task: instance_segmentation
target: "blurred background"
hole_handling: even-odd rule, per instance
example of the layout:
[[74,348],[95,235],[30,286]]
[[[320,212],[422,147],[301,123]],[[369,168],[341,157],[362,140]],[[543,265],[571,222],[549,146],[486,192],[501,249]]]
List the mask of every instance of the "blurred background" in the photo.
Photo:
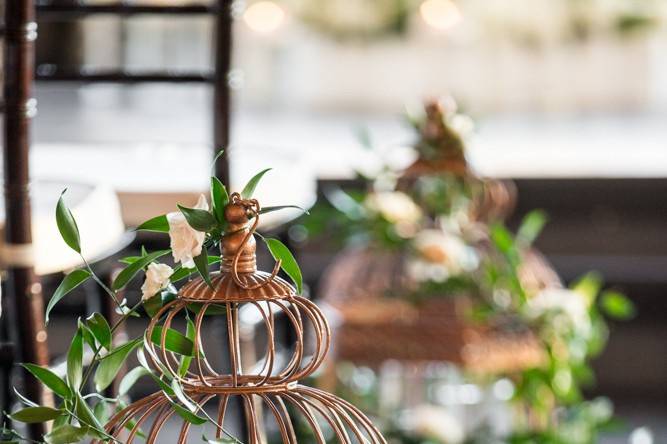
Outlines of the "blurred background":
[[[667,82],[667,3],[659,0],[240,0],[233,3],[233,58],[227,81],[232,93],[229,155],[232,186],[239,187],[259,168],[274,167],[259,191],[263,204],[293,203],[310,208],[322,194],[323,184],[354,182],[360,172],[371,176],[382,167],[377,152],[389,156],[412,142],[412,131],[404,116],[427,99],[451,94],[476,124],[467,144],[467,158],[476,175],[511,180],[516,188],[516,207],[507,224],[513,228],[533,208],[544,209],[550,221],[535,244],[566,284],[590,269],[599,271],[609,286],[623,291],[635,304],[637,315],[630,322],[612,322],[609,346],[594,362],[597,383],[586,396],[609,396],[627,427],[606,436],[604,442],[667,443],[667,298]],[[130,239],[123,232],[141,221],[172,210],[177,202],[190,204],[207,188],[213,150],[213,90],[202,82],[117,84],[77,82],[73,74],[138,73],[162,71],[205,79],[214,69],[214,17],[201,14],[120,15],[92,12],[74,18],[57,14],[59,2],[41,3],[35,65],[38,111],[32,128],[31,173],[33,181],[34,235],[48,253],[36,265],[48,296],[59,272],[76,265],[76,258],[67,259],[51,221],[53,205],[61,188],[69,186],[80,206],[82,237],[99,252],[162,242],[149,236]],[[275,220],[269,227],[296,248],[312,297],[317,298],[321,275],[338,251],[330,246],[303,243],[302,230],[289,228],[294,214]],[[53,331],[67,330],[73,311],[57,310],[49,337],[52,357],[60,356],[67,347]],[[371,140],[376,152],[366,149],[360,138]],[[102,229],[111,233],[103,239],[94,233]],[[71,302],[74,313],[84,296]],[[95,228],[85,235],[87,223]]]

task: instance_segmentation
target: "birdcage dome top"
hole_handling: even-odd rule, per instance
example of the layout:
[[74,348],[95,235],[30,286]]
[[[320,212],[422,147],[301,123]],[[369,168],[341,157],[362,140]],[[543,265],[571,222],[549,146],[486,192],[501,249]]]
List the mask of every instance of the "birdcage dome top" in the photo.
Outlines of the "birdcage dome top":
[[238,277],[245,286],[239,286],[230,272],[224,270],[212,275],[210,287],[202,278],[197,278],[183,287],[179,293],[179,298],[191,302],[204,302],[208,301],[227,302],[239,302],[262,301],[287,298],[296,294],[294,287],[283,279],[277,276],[271,278],[271,274],[263,271],[256,271],[248,273],[239,273]]

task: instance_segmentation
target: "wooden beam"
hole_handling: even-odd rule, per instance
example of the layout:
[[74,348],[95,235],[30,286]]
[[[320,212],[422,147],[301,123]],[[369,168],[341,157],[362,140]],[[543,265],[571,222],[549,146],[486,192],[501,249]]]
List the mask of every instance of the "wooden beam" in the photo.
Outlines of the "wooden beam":
[[218,10],[213,6],[204,4],[172,5],[130,4],[121,3],[101,4],[69,3],[57,3],[43,2],[36,5],[37,14],[40,21],[47,20],[58,20],[82,18],[92,15],[103,14],[109,14],[125,16],[140,15],[169,15],[175,17],[215,14]]
[[[4,128],[4,168],[6,221],[5,232],[5,250],[14,251],[8,270],[10,296],[16,313],[15,326],[18,330],[19,356],[22,361],[48,366],[48,349],[43,314],[43,303],[40,284],[36,279],[30,260],[32,243],[29,177],[30,122],[36,111],[36,103],[32,96],[34,56],[34,43],[37,33],[33,0],[5,0],[5,11],[4,95],[5,99]],[[47,402],[42,385],[27,372],[23,370],[24,392],[31,400],[42,403]],[[43,424],[32,424],[30,428],[31,439],[40,439],[45,429]]]
[[214,93],[213,115],[214,153],[216,153],[221,149],[225,149],[225,154],[216,162],[215,174],[223,183],[229,186],[230,182],[229,150],[230,132],[231,97],[228,79],[228,75],[231,69],[232,49],[233,42],[232,29],[231,0],[218,0],[219,11],[216,18],[215,65],[215,70],[213,83]]

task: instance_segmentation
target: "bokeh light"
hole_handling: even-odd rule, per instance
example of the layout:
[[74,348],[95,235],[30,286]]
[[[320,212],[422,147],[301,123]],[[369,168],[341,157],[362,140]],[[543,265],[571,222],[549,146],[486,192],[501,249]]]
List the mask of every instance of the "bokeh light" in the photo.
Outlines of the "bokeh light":
[[442,31],[447,30],[459,23],[462,19],[461,13],[457,5],[452,0],[425,0],[420,7],[420,13],[423,20],[431,27]]
[[258,33],[265,34],[273,32],[277,30],[285,20],[285,11],[273,1],[259,1],[249,6],[243,16],[244,21],[249,28]]

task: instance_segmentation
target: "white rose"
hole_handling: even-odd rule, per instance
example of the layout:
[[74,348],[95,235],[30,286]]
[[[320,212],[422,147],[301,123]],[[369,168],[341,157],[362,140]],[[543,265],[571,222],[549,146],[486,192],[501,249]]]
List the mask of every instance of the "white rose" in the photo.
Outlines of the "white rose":
[[422,211],[407,194],[397,191],[389,192],[379,192],[370,194],[366,199],[365,205],[372,211],[378,213],[388,221],[397,224],[401,223],[412,224],[418,222],[422,215]]
[[[167,214],[167,218],[169,226],[170,245],[175,262],[180,262],[185,268],[195,268],[194,258],[200,255],[205,238],[205,233],[193,229],[187,222],[184,215],[180,211]],[[202,194],[194,208],[197,209],[208,210],[208,205],[205,196]]]
[[456,114],[450,119],[448,123],[452,128],[461,138],[465,139],[471,136],[474,130],[474,121],[469,117],[465,115],[460,114]]
[[478,267],[479,259],[476,251],[465,243],[459,236],[436,229],[429,229],[418,232],[413,245],[417,254],[408,264],[408,272],[412,278],[418,282],[432,281],[443,282],[451,276],[460,274],[465,271],[471,271]]
[[145,280],[141,288],[142,294],[142,300],[146,300],[152,297],[160,291],[168,286],[170,277],[174,271],[171,267],[165,264],[153,263],[148,265],[146,273]]
[[448,412],[446,408],[429,405],[423,405],[415,408],[404,413],[403,418],[404,425],[413,433],[421,437],[425,437],[437,440],[445,444],[459,444],[465,441],[465,434],[464,427],[458,419]]
[[546,288],[528,301],[529,307],[529,314],[534,317],[538,317],[550,312],[564,315],[565,320],[569,325],[573,326],[578,333],[584,336],[589,336],[592,327],[587,305],[584,297],[575,291],[562,288]]

